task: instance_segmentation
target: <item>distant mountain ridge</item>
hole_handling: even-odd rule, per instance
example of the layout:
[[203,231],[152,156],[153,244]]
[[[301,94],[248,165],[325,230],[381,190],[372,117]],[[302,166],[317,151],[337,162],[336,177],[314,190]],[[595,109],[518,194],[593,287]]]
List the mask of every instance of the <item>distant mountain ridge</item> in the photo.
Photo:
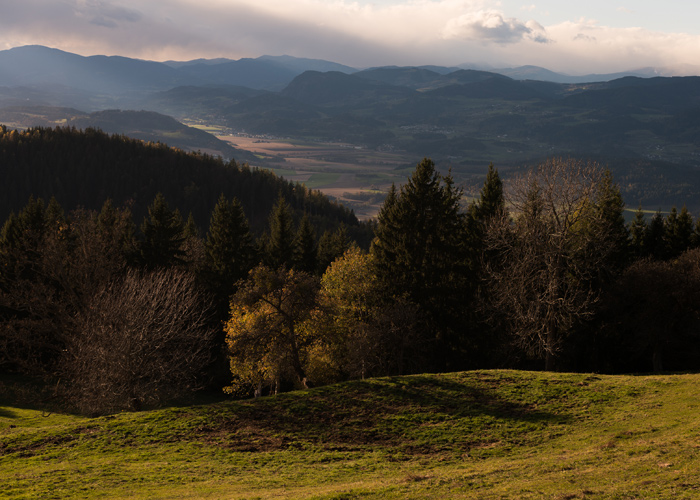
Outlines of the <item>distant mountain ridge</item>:
[[[42,111],[26,111],[25,116],[51,115],[58,124],[65,112],[64,123],[103,127],[118,133],[172,144],[186,134],[163,116],[154,121],[152,111],[185,122],[212,125],[225,132],[256,134],[315,141],[340,142],[370,150],[399,152],[420,158],[427,156],[451,169],[459,181],[469,182],[491,161],[508,170],[556,155],[590,159],[610,164],[631,196],[630,203],[659,203],[674,194],[674,203],[698,204],[700,188],[700,77],[658,77],[652,68],[630,73],[570,77],[531,65],[505,70],[431,66],[413,67],[389,66],[358,71],[332,62],[281,56],[234,60],[224,59],[161,63],[106,56],[84,57],[44,47],[32,46],[0,51],[0,117],[31,107]],[[115,109],[143,111],[121,114]]]
[[[414,86],[429,81],[433,74],[445,76],[460,70],[476,70],[486,73],[496,73],[518,80],[536,80],[560,83],[580,83],[609,81],[626,76],[650,77],[672,75],[674,70],[649,68],[608,74],[596,74],[581,76],[566,75],[535,66],[495,69],[479,69],[471,65],[464,65],[460,67],[426,66],[400,68],[393,66],[359,69],[330,61],[286,56],[265,56],[235,60],[224,58],[157,62],[117,56],[82,56],[57,49],[36,45],[29,45],[0,51],[0,87],[32,87],[46,85],[60,85],[90,92],[123,94],[148,91],[164,91],[178,86],[235,85],[261,90],[279,91],[286,87],[293,79],[306,71],[330,72],[335,71],[347,74],[363,73],[381,81],[386,70],[401,69]],[[686,76],[693,73],[700,74],[700,67],[686,67],[681,70]]]

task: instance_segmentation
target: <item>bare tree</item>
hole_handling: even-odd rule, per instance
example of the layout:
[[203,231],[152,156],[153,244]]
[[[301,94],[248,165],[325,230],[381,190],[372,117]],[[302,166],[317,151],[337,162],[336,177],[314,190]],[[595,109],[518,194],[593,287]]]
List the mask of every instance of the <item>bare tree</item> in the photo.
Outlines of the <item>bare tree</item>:
[[490,310],[506,322],[518,345],[529,354],[545,358],[546,369],[553,369],[564,338],[576,323],[590,317],[600,294],[600,286],[608,268],[613,265],[621,243],[620,226],[624,233],[624,222],[620,217],[622,205],[614,200],[616,188],[610,181],[610,177],[597,164],[565,159],[550,159],[512,182],[506,192],[506,203],[512,215],[505,214],[492,220],[486,235],[486,249],[497,257],[485,262]]
[[211,304],[198,288],[192,274],[178,269],[165,269],[147,273],[129,270],[123,278],[114,280],[102,288],[92,299],[77,319],[76,333],[68,339],[62,363],[62,374],[70,383],[70,396],[80,410],[89,413],[101,413],[125,409],[138,409],[189,393],[205,386],[204,372],[212,357],[215,331],[211,326]]

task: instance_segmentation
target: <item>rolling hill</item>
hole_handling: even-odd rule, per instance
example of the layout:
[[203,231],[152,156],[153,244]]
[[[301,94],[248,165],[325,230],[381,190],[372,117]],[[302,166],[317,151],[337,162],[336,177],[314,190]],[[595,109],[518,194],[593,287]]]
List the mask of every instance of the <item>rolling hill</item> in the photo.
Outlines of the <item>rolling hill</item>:
[[615,376],[507,371],[470,372],[371,379],[245,401],[226,401],[91,418],[55,412],[32,397],[31,388],[5,385],[5,397],[0,402],[0,471],[5,499],[50,496],[57,498],[195,498],[436,499],[451,498],[474,499],[619,499],[624,498],[693,499],[700,493],[699,419],[697,409],[700,387],[699,375]]

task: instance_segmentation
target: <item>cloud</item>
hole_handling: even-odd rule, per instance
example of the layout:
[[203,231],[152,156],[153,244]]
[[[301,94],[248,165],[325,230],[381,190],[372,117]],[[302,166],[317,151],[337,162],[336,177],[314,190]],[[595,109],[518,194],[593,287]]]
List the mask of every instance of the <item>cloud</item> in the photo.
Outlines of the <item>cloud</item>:
[[503,44],[514,43],[526,39],[545,44],[548,40],[544,27],[534,21],[522,22],[514,18],[507,18],[500,12],[493,10],[482,10],[461,16],[448,22],[443,31],[443,35],[448,39],[466,39],[493,42]]
[[31,44],[41,44],[85,55],[113,54],[156,60],[224,57],[235,58],[286,54],[295,56],[327,59],[355,66],[488,63],[492,66],[534,64],[568,72],[600,72],[646,66],[691,63],[697,60],[700,36],[655,32],[638,28],[621,29],[604,26],[586,19],[546,25],[536,20],[525,20],[514,17],[496,0],[404,0],[389,3],[358,0],[160,0],[23,0],[4,4],[0,18],[0,48]]
[[625,13],[628,14],[632,14],[636,12],[626,7],[621,6],[616,9],[617,12]]

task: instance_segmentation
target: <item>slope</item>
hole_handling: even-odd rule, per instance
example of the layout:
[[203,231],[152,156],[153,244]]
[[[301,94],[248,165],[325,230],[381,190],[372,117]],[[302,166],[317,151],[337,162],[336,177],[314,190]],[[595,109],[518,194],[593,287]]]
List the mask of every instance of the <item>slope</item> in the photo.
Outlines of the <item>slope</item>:
[[5,478],[1,496],[14,499],[51,494],[53,498],[343,498],[606,499],[621,498],[690,499],[700,495],[700,467],[698,400],[700,392],[699,375],[631,376],[603,376],[505,371],[472,372],[373,379],[247,401],[223,402],[93,418],[44,413],[19,407],[0,407],[0,477]]

